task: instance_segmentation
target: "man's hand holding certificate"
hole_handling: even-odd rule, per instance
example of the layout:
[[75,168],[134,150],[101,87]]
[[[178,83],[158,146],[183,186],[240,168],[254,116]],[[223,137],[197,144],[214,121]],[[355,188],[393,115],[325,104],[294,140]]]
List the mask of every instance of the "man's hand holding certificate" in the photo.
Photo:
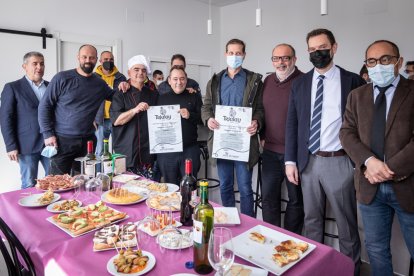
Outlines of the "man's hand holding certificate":
[[152,106],[147,110],[148,120],[148,126],[150,150],[150,154],[174,152],[182,152],[183,150],[181,120],[181,113],[179,105],[165,105],[163,106]]
[[258,124],[256,120],[252,121],[252,109],[247,107],[223,106],[217,104],[215,112],[215,118],[208,121],[208,127],[214,131],[214,135],[212,157],[216,158],[247,162],[249,157],[250,143],[250,136],[256,133]]

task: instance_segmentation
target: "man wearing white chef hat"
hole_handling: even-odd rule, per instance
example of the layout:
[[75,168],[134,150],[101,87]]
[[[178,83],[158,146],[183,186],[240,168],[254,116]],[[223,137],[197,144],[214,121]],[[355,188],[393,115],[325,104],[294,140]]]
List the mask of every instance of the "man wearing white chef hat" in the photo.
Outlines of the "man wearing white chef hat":
[[129,171],[152,179],[152,169],[154,160],[149,151],[149,146],[147,110],[151,105],[156,105],[158,96],[158,92],[152,90],[144,85],[148,75],[151,71],[147,58],[142,55],[136,55],[128,60],[128,75],[130,79],[130,86],[125,93],[116,93],[113,98],[110,110],[110,115],[113,126],[113,150],[117,153],[126,155],[127,167]]

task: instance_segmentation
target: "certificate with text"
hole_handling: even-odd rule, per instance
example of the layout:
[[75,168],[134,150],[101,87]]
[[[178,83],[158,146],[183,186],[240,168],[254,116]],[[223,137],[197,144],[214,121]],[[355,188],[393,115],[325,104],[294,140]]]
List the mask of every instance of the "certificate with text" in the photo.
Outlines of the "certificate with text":
[[214,130],[214,135],[212,157],[216,158],[247,162],[249,158],[250,142],[251,135],[247,131],[247,127],[250,126],[252,118],[252,109],[248,107],[240,107],[216,105],[215,120],[220,124],[219,128]]
[[164,153],[175,152],[182,152],[183,150],[182,132],[181,121],[181,117],[179,112],[180,106],[178,105],[165,105],[163,106],[152,106],[147,110],[148,122],[149,143],[150,149],[150,154]]

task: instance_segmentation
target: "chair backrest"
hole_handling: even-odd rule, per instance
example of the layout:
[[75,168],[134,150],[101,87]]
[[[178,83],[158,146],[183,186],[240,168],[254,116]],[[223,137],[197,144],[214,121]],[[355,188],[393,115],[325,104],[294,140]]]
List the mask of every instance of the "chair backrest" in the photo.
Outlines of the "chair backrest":
[[[13,232],[0,216],[0,230],[3,234],[5,239],[8,241],[13,261],[12,261],[3,242],[1,242],[4,246],[0,245],[3,256],[6,256],[4,249],[5,249],[8,255],[5,259],[8,269],[10,275],[26,275],[35,276],[36,274],[35,270],[34,265],[29,255],[19,240]],[[11,270],[14,272],[10,274]],[[24,265],[20,262],[23,261]]]
[[6,264],[8,272],[9,275],[13,275],[15,270],[15,267],[9,252],[4,242],[2,237],[0,235],[0,251],[2,254],[4,261]]

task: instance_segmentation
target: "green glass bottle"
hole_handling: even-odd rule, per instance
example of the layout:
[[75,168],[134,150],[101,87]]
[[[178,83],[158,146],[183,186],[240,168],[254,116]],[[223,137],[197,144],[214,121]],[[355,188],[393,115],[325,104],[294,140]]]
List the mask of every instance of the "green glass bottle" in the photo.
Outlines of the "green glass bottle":
[[109,148],[108,139],[104,139],[103,141],[104,143],[103,152],[101,156],[101,167],[102,165],[101,172],[102,172],[110,177],[110,180],[109,187],[103,187],[103,190],[107,190],[111,189],[111,186],[113,174],[113,167],[112,156],[110,152],[109,153]]
[[213,268],[210,264],[208,258],[208,244],[210,236],[211,231],[214,225],[214,210],[212,206],[208,201],[208,181],[200,181],[200,203],[196,206],[194,211],[193,232],[193,236],[194,240],[193,244],[194,262],[194,269],[196,273],[201,274],[207,274],[213,271]]

